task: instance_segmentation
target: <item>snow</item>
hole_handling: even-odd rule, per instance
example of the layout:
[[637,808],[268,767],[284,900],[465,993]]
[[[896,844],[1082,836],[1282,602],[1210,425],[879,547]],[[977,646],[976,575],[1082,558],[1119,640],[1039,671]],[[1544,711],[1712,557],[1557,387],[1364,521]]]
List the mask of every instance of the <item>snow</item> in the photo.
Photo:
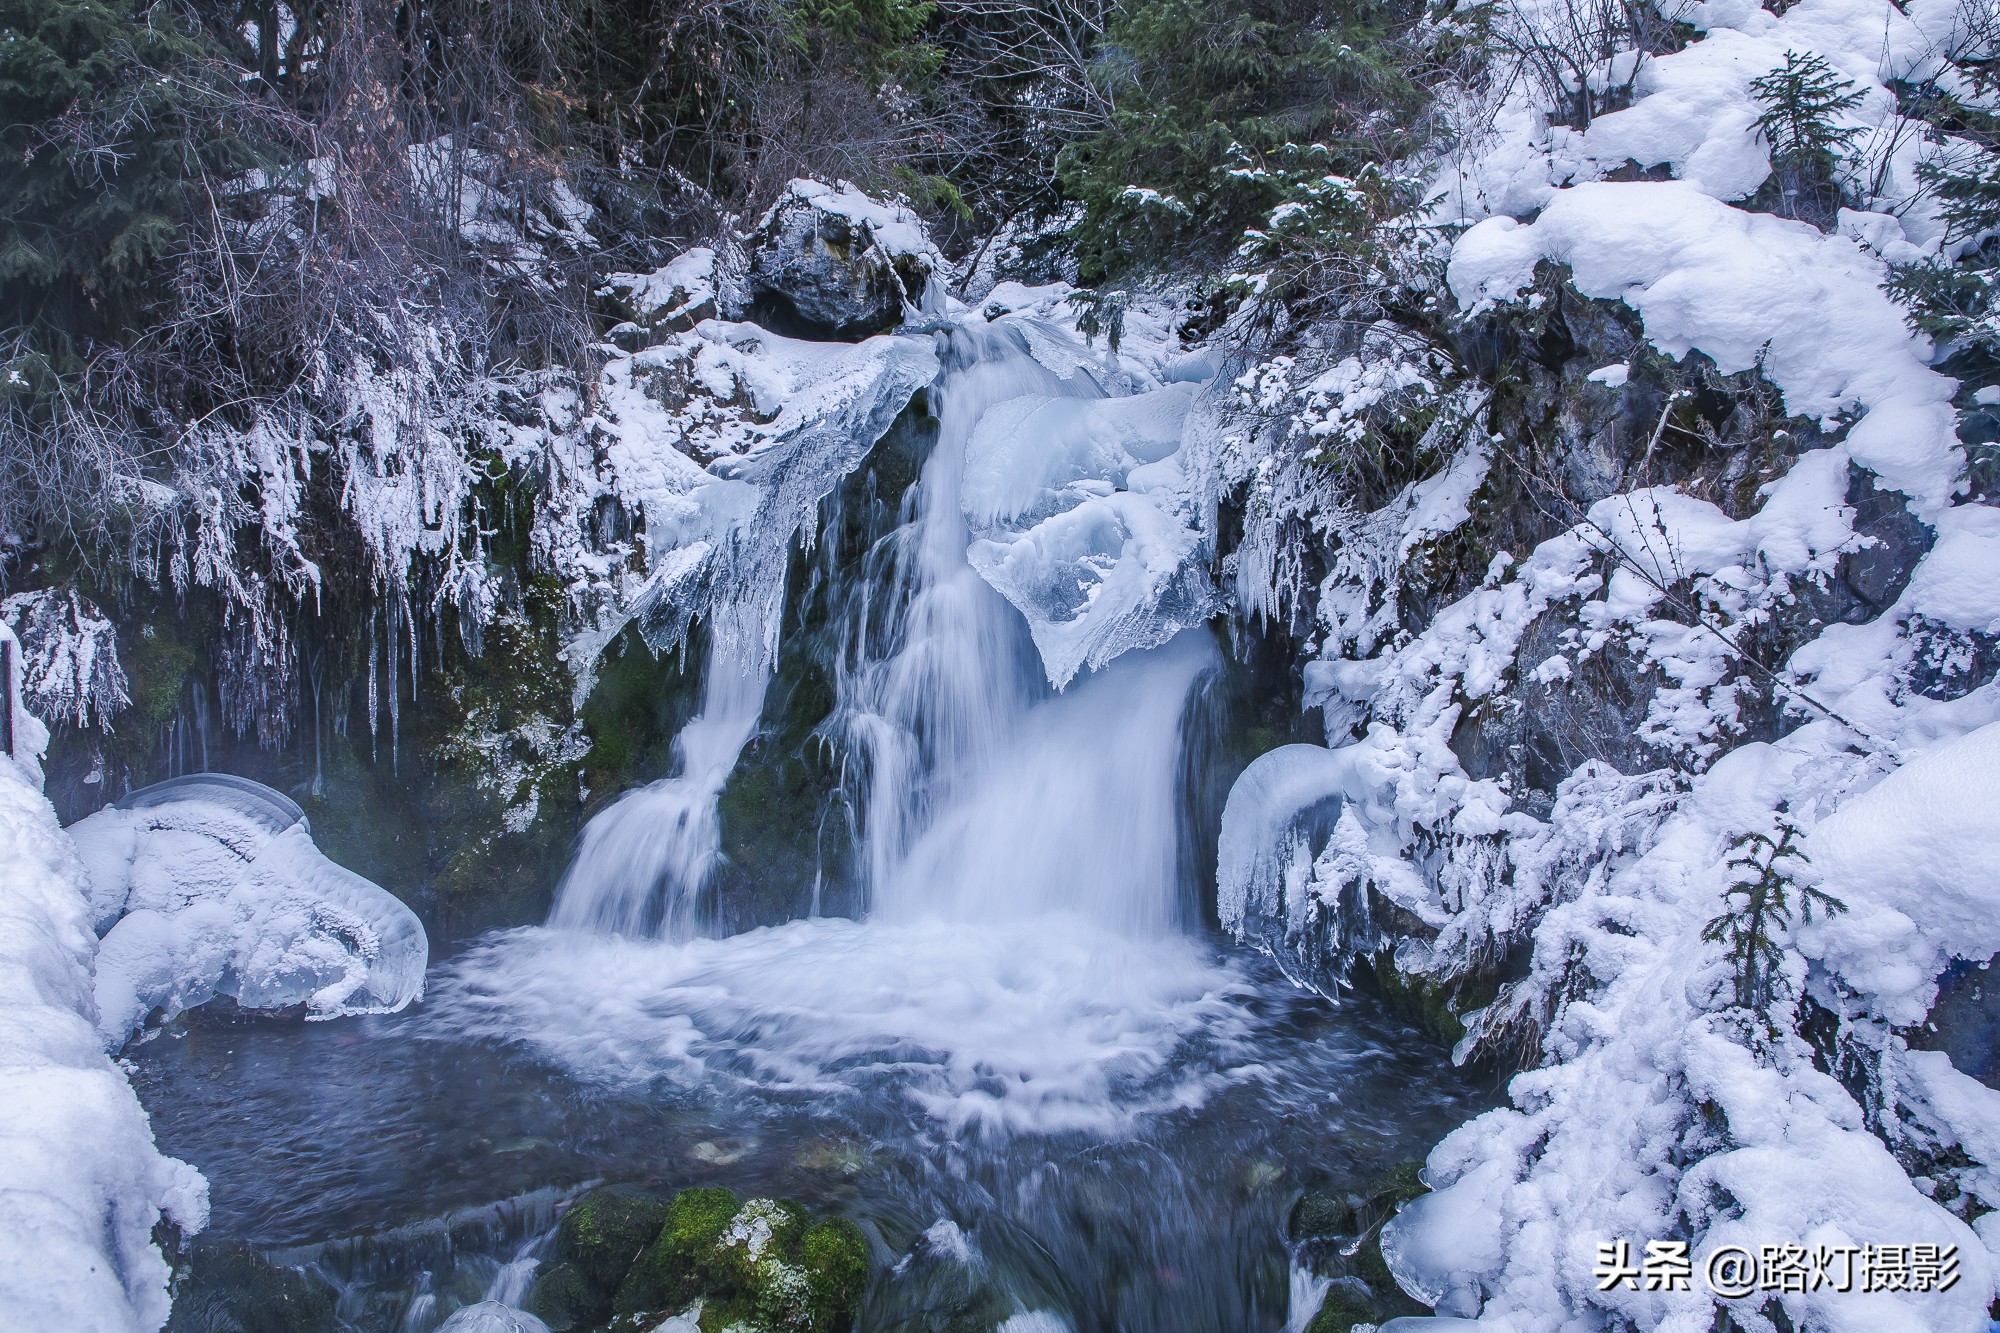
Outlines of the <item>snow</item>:
[[152,1240],[153,1227],[163,1217],[188,1234],[207,1221],[207,1183],[191,1167],[157,1152],[147,1118],[123,1075],[107,1056],[95,1024],[91,974],[96,947],[85,890],[85,874],[41,792],[35,760],[47,735],[31,716],[16,713],[17,759],[0,756],[0,1235],[0,1307],[12,1328],[150,1332],[166,1321],[169,1268]]
[[809,179],[791,180],[778,201],[772,205],[758,225],[759,231],[768,225],[793,201],[805,202],[818,211],[843,218],[872,239],[872,244],[892,257],[919,257],[927,261],[932,272],[942,272],[946,266],[914,211],[899,203],[884,203],[873,199],[849,182],[828,183]]
[[683,253],[651,273],[613,273],[606,279],[606,292],[624,292],[635,316],[644,324],[661,325],[703,309],[712,317],[718,295],[717,257],[714,249],[699,247]]
[[1883,266],[1842,237],[1824,235],[1810,225],[1732,208],[1683,181],[1585,185],[1558,192],[1532,224],[1492,217],[1466,232],[1453,251],[1448,280],[1465,309],[1508,298],[1530,284],[1536,264],[1546,258],[1570,265],[1576,287],[1587,296],[1621,299],[1642,315],[1649,341],[1673,358],[1701,350],[1726,374],[1757,367],[1782,390],[1787,412],[1818,418],[1831,430],[1846,413],[1864,413],[1847,431],[1845,447],[1854,461],[1876,473],[1884,486],[1904,492],[1921,515],[1932,518],[1949,503],[1963,465],[1951,400],[1957,383],[1927,368],[1928,345],[1905,325],[1903,311],[1880,290]]
[[72,826],[69,834],[90,871],[93,915],[109,924],[98,950],[95,987],[98,1022],[107,1045],[118,1046],[157,1010],[170,1018],[221,993],[247,1008],[273,1010],[303,1005],[309,1018],[401,1010],[421,994],[429,947],[422,925],[399,899],[320,855],[297,808],[281,798],[264,799],[250,783],[202,774],[143,791]]
[[[1848,913],[1818,921],[1800,931],[1800,951],[1827,967],[1892,1023],[1903,1027],[1921,1022],[1935,997],[1935,979],[1954,958],[1983,960],[2000,952],[2000,767],[2000,723],[1925,750],[1870,789],[1852,798],[1814,828],[1806,849],[1822,888],[1848,905]],[[1989,584],[2000,562],[1986,565]]]

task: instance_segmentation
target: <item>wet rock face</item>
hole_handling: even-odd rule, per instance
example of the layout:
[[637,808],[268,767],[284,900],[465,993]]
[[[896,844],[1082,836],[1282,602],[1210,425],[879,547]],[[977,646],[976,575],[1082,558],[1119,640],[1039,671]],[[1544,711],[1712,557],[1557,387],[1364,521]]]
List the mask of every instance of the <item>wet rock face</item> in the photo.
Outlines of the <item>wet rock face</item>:
[[943,262],[925,235],[920,220],[905,207],[878,203],[849,186],[794,180],[747,240],[746,304],[732,315],[752,319],[781,334],[857,340],[893,327],[900,321],[905,306],[920,306],[930,279]]

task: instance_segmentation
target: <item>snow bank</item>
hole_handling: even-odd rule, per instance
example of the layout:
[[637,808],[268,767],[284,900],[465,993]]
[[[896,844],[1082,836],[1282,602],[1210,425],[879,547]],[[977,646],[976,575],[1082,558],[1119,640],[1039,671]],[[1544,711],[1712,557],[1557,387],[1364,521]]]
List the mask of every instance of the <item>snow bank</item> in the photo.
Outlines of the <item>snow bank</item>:
[[157,1153],[146,1116],[123,1076],[108,1058],[95,1024],[91,973],[96,944],[86,900],[84,871],[42,793],[33,758],[47,741],[41,723],[18,709],[14,721],[20,761],[0,757],[0,1236],[0,1309],[9,1328],[150,1333],[168,1317],[168,1266],[152,1242],[152,1227],[163,1217],[190,1234],[207,1221],[207,1184],[191,1167]]
[[374,884],[328,860],[317,850],[298,808],[276,792],[224,775],[203,774],[146,789],[74,825],[69,832],[91,875],[93,914],[112,923],[99,946],[94,989],[104,1041],[116,1047],[157,1010],[171,1017],[220,993],[248,1008],[270,1010],[303,1005],[309,1018],[400,1010],[421,994],[429,947],[423,927],[408,907]]

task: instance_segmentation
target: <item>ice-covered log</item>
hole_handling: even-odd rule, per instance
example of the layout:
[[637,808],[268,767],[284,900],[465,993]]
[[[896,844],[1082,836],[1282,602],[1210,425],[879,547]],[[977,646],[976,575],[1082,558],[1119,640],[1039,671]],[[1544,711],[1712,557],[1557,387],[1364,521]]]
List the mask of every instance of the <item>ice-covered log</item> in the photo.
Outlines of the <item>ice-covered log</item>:
[[156,1011],[170,1017],[221,994],[257,1011],[303,1006],[309,1018],[400,1010],[421,994],[429,946],[421,923],[406,905],[370,881],[328,860],[315,846],[300,808],[277,791],[228,775],[200,774],[147,788],[71,827],[70,834],[91,875],[91,909],[102,937],[95,974],[100,1028],[107,1042],[120,1042]]

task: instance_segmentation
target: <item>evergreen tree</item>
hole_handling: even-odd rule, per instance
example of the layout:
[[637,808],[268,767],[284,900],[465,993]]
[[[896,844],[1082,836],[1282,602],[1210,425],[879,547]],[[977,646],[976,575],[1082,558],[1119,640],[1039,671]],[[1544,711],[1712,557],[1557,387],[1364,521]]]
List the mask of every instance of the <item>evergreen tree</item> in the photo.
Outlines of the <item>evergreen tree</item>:
[[69,360],[79,339],[118,339],[127,333],[162,257],[174,250],[198,180],[243,170],[250,162],[247,146],[219,129],[223,107],[241,95],[193,23],[166,3],[122,3],[118,0],[0,0],[0,325],[35,326],[41,351],[59,361]]
[[1839,125],[1837,117],[1861,103],[1864,94],[1817,53],[1786,51],[1784,66],[1751,82],[1751,91],[1762,109],[1757,123],[1759,133],[1769,147],[1773,176],[1767,191],[1774,189],[1773,212],[1828,226],[1844,200],[1837,173],[1851,152],[1859,127]]
[[1282,183],[1268,167],[1290,145],[1317,145],[1325,169],[1344,176],[1398,155],[1408,147],[1423,95],[1406,56],[1389,36],[1401,13],[1384,4],[1353,3],[1334,8],[1298,0],[1135,0],[1119,11],[1107,29],[1095,76],[1111,111],[1104,131],[1064,149],[1058,162],[1063,188],[1085,211],[1075,234],[1081,270],[1090,281],[1182,256],[1218,261],[1232,252],[1246,227],[1262,221],[1281,197]]

